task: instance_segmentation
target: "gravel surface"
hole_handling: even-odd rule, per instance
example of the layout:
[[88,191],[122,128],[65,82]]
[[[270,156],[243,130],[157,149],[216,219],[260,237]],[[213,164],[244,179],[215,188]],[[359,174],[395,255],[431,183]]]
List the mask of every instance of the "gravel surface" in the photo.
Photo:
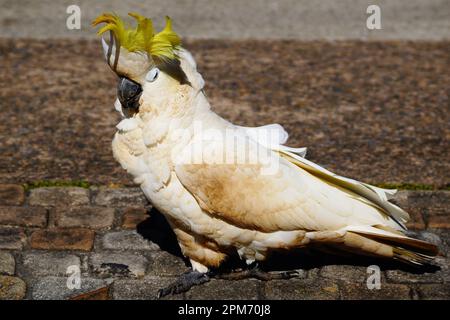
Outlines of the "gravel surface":
[[[354,41],[334,42],[194,40],[184,45],[193,52],[206,82],[206,91],[215,111],[237,124],[253,126],[276,122],[282,124],[290,133],[290,146],[309,146],[308,158],[340,174],[374,183],[389,182],[401,182],[431,184],[438,187],[449,185],[450,115],[449,95],[450,79],[450,42],[364,42]],[[84,40],[31,40],[1,39],[0,44],[0,68],[2,75],[0,89],[0,183],[20,183],[44,179],[84,179],[96,184],[120,183],[127,185],[132,181],[113,159],[110,145],[119,117],[114,108],[116,79],[102,59],[100,41]]]

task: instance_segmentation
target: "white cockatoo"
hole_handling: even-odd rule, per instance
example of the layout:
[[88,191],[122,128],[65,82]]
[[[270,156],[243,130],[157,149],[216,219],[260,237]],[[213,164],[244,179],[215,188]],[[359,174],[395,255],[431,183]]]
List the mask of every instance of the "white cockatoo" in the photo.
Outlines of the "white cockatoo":
[[192,271],[180,277],[179,281],[161,293],[178,292],[208,280],[209,271],[220,266],[230,255],[236,253],[249,264],[264,260],[271,251],[317,245],[360,254],[394,259],[417,265],[428,263],[438,251],[435,245],[405,236],[405,223],[410,219],[406,212],[389,201],[396,191],[383,189],[337,175],[305,159],[305,149],[284,146],[289,135],[280,125],[274,124],[253,128],[234,125],[212,111],[203,90],[204,82],[190,53],[182,47],[179,36],[172,31],[170,18],[166,18],[166,26],[162,32],[155,33],[150,19],[131,13],[137,21],[137,28],[128,28],[118,16],[106,13],[94,20],[93,25],[104,24],[98,34],[110,31],[109,44],[102,38],[105,56],[108,64],[119,77],[118,96],[115,105],[117,111],[123,116],[112,143],[114,157],[133,178],[153,205],[164,215],[175,232],[182,252],[191,261]]

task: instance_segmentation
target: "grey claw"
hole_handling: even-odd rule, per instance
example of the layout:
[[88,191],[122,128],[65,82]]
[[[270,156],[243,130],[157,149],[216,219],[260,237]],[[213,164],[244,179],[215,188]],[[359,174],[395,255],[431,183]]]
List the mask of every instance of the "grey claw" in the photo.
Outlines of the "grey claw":
[[170,294],[176,294],[188,291],[191,287],[202,284],[209,281],[210,279],[208,275],[204,273],[202,273],[195,271],[191,271],[181,275],[178,279],[167,287],[159,290],[157,294],[157,299],[159,299]]

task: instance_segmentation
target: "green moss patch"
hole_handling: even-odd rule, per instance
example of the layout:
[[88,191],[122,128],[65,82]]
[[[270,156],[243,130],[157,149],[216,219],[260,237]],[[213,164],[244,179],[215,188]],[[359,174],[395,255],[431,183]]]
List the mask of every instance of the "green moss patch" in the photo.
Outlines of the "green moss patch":
[[68,180],[70,181],[62,180],[43,180],[41,181],[37,181],[26,183],[23,186],[26,191],[37,188],[46,187],[75,187],[88,188],[92,185],[88,182],[83,180]]
[[422,184],[404,183],[382,183],[378,184],[373,184],[376,186],[382,188],[388,189],[409,190],[434,190],[438,189],[436,188],[431,185]]
[[[26,191],[37,188],[44,187],[77,187],[88,188],[92,186],[88,181],[82,180],[42,180],[26,183],[23,185]],[[375,186],[388,189],[409,190],[450,190],[450,184],[438,188],[434,186],[425,184],[403,183],[376,183]],[[114,188],[123,187],[125,186],[112,184],[107,187]]]

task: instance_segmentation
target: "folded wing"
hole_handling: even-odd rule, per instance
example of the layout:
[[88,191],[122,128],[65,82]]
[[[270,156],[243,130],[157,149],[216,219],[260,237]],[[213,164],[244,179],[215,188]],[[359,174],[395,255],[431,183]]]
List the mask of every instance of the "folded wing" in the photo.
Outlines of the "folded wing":
[[[267,147],[267,141],[263,143],[250,134],[243,134],[242,127],[235,131],[235,135],[222,138],[212,137],[194,140],[180,156],[175,171],[180,181],[194,196],[205,211],[234,225],[244,228],[270,232],[282,230],[335,230],[351,225],[379,225],[394,229],[399,227],[385,211],[382,206],[373,201],[348,182],[348,186],[337,179],[339,183],[335,183],[324,174],[320,175],[308,167],[299,165],[301,156],[277,147]],[[195,158],[202,161],[191,161]],[[192,152],[196,153],[194,158]]]

